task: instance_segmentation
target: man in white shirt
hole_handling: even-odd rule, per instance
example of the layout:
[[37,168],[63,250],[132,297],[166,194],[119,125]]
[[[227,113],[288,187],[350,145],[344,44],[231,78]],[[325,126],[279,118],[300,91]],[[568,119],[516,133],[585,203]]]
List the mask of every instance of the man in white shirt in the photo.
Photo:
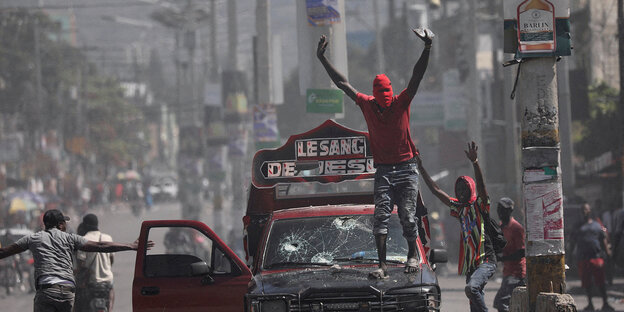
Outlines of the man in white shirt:
[[[114,261],[114,254],[110,253],[94,252],[87,252],[79,250],[76,254],[77,266],[76,275],[82,277],[76,281],[82,283],[86,286],[85,293],[76,296],[76,309],[87,308],[91,298],[95,289],[100,289],[109,293],[109,298],[107,306],[109,312],[112,311],[114,301],[113,278],[112,265]],[[113,242],[111,235],[100,232],[98,226],[99,222],[97,216],[93,214],[88,214],[83,217],[82,225],[82,230],[87,233],[83,235],[86,240],[100,242]]]

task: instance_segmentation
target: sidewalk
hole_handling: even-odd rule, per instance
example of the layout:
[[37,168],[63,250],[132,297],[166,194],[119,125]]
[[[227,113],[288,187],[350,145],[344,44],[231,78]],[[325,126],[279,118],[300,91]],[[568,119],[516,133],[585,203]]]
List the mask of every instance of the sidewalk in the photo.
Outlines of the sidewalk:
[[[609,304],[617,311],[624,311],[624,277],[618,276],[613,279],[613,285],[607,285],[607,293]],[[573,296],[576,306],[579,311],[588,305],[585,289],[581,287],[581,280],[575,277],[566,278],[567,289],[567,293]],[[600,309],[602,306],[602,299],[597,289],[594,289],[592,300],[593,305],[596,309]]]

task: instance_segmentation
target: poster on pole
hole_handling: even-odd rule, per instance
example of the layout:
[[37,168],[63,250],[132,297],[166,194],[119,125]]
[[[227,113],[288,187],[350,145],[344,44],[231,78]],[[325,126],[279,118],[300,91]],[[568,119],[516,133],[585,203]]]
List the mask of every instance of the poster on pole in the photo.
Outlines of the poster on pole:
[[528,241],[558,240],[564,240],[563,213],[563,200],[561,187],[560,183],[543,183],[525,184],[524,189],[525,198],[527,237]]
[[325,26],[333,24],[340,23],[341,19],[340,13],[338,9],[338,0],[306,0],[306,10],[308,22],[309,26]]
[[277,122],[277,112],[275,106],[271,104],[261,104],[253,106],[253,126],[255,142],[256,149],[279,147],[280,143],[279,132]]
[[570,0],[505,0],[504,5],[504,53],[516,53],[516,58],[562,56],[571,56],[570,13]]

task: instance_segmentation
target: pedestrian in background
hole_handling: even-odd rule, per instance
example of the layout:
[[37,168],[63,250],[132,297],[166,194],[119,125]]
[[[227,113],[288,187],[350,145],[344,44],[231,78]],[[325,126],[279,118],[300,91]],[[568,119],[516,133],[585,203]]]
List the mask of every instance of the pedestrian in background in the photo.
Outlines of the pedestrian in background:
[[485,230],[485,218],[489,218],[490,208],[490,201],[486,189],[481,169],[478,163],[477,146],[472,142],[465,153],[473,166],[476,182],[469,176],[462,176],[457,179],[455,185],[455,193],[458,198],[452,198],[435,183],[423,166],[419,152],[416,156],[418,168],[427,186],[437,198],[450,208],[450,215],[458,219],[461,227],[460,246],[458,264],[458,274],[466,276],[465,293],[470,302],[470,312],[488,311],[484,298],[484,287],[496,271],[496,257],[491,238]]
[[525,244],[525,231],[523,227],[512,215],[515,203],[509,197],[504,197],[499,200],[497,207],[497,211],[501,224],[501,228],[504,236],[507,241],[507,244],[498,260],[503,262],[503,280],[494,300],[493,306],[499,311],[509,312],[509,306],[512,293],[516,287],[525,285],[526,271]]
[[[71,312],[74,302],[75,284],[72,261],[72,254],[78,250],[93,252],[115,252],[129,250],[137,250],[138,240],[131,244],[122,244],[110,242],[102,242],[90,241],[83,237],[73,233],[66,233],[68,217],[64,216],[61,211],[54,209],[46,211],[42,219],[46,229],[23,237],[11,245],[0,248],[0,259],[8,257],[29,250],[33,254],[35,270],[36,292],[34,302],[34,312]],[[151,241],[147,247],[154,246]]]
[[[76,277],[80,276],[80,279],[77,278],[77,283],[82,282],[81,288],[82,293],[76,293],[76,311],[83,311],[88,309],[93,291],[97,289],[103,289],[107,291],[109,295],[107,304],[108,312],[112,312],[114,301],[113,276],[112,267],[114,260],[114,253],[92,252],[87,252],[78,250],[76,254],[76,268],[75,273]],[[97,216],[93,214],[88,214],[83,217],[82,226],[83,235],[88,241],[107,242],[114,242],[111,236],[100,231],[98,227],[99,223]]]
[[582,311],[594,311],[594,307],[592,301],[592,283],[598,288],[603,300],[603,306],[601,311],[615,311],[608,303],[605,281],[605,262],[603,258],[603,253],[606,258],[611,257],[611,252],[608,246],[608,241],[602,226],[594,218],[591,207],[587,202],[582,207],[582,211],[583,221],[576,226],[571,238],[572,250],[576,245],[576,257],[578,264],[578,269],[581,279],[582,287],[585,289],[588,301],[588,306]]

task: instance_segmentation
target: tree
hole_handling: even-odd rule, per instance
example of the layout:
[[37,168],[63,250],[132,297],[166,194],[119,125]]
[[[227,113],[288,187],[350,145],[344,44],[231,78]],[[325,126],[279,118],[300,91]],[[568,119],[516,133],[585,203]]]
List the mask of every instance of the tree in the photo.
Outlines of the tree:
[[575,137],[576,145],[575,150],[587,159],[591,159],[608,151],[615,151],[621,141],[622,133],[619,132],[620,127],[617,114],[617,107],[619,99],[619,91],[609,86],[603,82],[589,87],[589,111],[588,118],[577,125],[579,134]]
[[142,111],[123,97],[123,91],[117,81],[109,78],[93,75],[88,77],[86,88],[86,115],[88,139],[88,151],[94,154],[100,163],[107,165],[125,166],[130,161],[142,158],[144,144],[140,134],[144,132],[144,117]]

